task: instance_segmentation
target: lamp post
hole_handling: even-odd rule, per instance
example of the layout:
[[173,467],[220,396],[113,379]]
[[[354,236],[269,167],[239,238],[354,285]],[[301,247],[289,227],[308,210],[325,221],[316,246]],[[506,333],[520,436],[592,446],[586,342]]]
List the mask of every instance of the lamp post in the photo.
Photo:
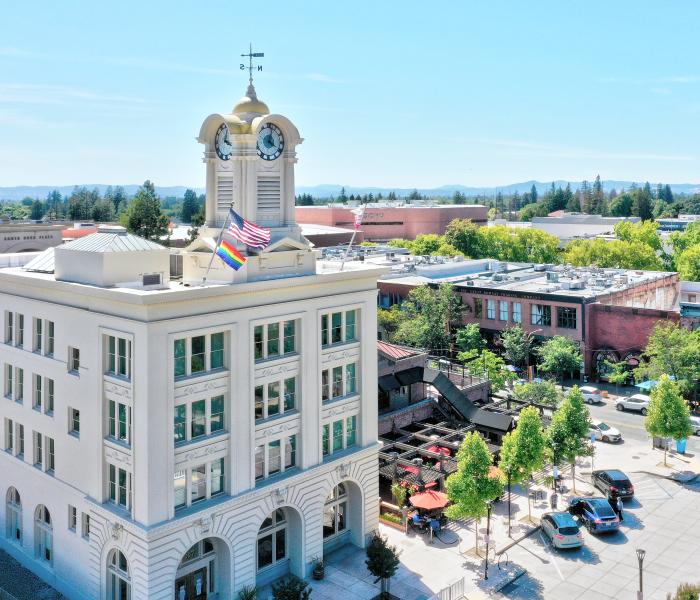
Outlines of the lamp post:
[[636,552],[638,560],[639,568],[639,581],[638,600],[643,600],[643,562],[645,557],[646,551],[642,549],[637,549]]
[[511,535],[511,469],[509,468],[507,472],[508,497],[508,535],[510,539]]
[[492,501],[487,502],[487,530],[485,539],[486,545],[485,563],[484,572],[484,580],[488,580],[488,557],[490,537],[490,521],[492,505]]

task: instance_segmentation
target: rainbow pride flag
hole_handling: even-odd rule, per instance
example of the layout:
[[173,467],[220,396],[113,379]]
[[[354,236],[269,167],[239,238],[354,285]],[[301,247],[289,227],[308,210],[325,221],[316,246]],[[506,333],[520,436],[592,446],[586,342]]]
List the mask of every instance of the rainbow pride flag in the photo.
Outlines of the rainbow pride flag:
[[228,265],[236,271],[245,263],[247,259],[229,243],[226,240],[222,239],[215,253]]

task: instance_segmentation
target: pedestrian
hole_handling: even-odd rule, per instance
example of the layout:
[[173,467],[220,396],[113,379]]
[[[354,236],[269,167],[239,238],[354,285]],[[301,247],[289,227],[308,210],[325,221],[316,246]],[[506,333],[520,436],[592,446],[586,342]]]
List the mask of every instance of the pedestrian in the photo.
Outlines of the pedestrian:
[[618,516],[621,523],[623,520],[623,504],[622,499],[618,496],[616,499],[616,511],[618,514]]
[[551,495],[550,498],[550,502],[551,510],[554,510],[553,511],[557,509],[558,497],[558,496],[555,490]]

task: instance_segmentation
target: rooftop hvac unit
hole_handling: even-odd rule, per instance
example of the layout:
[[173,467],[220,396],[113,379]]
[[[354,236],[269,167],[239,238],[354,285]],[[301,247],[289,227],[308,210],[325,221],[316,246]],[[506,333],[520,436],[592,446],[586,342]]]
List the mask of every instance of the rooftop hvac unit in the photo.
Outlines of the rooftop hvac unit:
[[546,280],[549,282],[557,282],[559,281],[559,277],[558,273],[552,271],[548,271],[547,273],[546,271]]
[[467,280],[465,283],[466,286],[474,286],[474,281],[472,280]]
[[573,280],[569,282],[569,289],[580,290],[585,288],[585,283],[583,280],[577,279],[578,280]]
[[546,270],[546,265],[544,264],[536,264],[535,266],[534,264],[533,270],[537,272],[542,272]]

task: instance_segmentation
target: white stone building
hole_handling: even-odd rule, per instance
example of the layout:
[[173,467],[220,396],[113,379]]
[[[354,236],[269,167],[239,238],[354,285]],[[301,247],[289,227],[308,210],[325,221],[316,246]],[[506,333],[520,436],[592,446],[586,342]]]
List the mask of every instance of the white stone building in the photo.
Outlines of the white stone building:
[[[261,585],[285,574],[308,575],[313,561],[342,543],[362,546],[378,520],[377,429],[376,282],[383,269],[364,265],[319,262],[294,221],[294,148],[302,140],[290,120],[270,113],[251,87],[230,114],[208,116],[200,135],[207,165],[207,228],[184,254],[183,279],[171,280],[168,249],[110,227],[40,255],[24,267],[0,268],[0,365],[2,369],[0,417],[0,546],[71,599],[231,599],[244,585]],[[242,216],[272,229],[272,244],[260,252],[236,244],[249,260],[237,273],[215,258],[205,286],[201,282],[230,203]]]

